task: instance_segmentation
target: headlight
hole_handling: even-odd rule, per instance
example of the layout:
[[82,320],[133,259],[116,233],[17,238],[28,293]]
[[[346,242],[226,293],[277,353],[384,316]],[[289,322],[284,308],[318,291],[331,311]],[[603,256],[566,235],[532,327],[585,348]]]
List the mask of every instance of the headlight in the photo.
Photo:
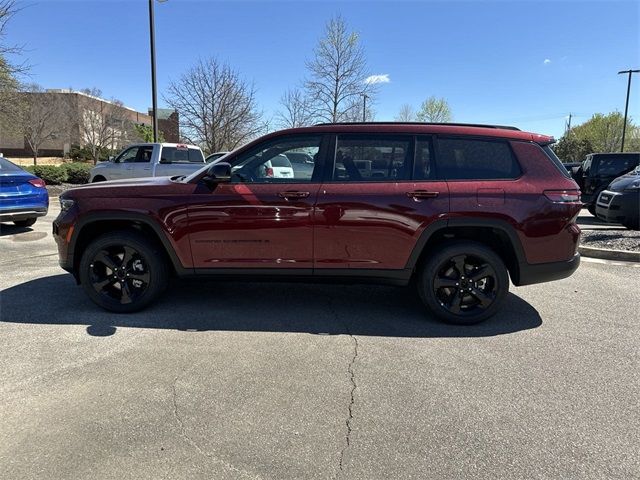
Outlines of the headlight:
[[640,188],[640,180],[636,180],[638,181],[635,181],[630,185],[625,188],[624,191],[632,191],[639,190]]
[[75,201],[71,199],[65,198],[60,197],[60,201],[61,211],[66,211],[70,209],[75,205]]

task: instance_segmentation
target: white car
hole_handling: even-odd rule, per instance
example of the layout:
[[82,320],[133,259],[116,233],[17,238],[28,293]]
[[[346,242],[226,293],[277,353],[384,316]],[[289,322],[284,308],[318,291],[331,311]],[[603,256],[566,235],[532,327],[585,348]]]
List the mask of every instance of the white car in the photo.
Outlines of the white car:
[[294,178],[294,171],[291,163],[287,156],[283,154],[278,154],[263,164],[264,171],[262,173],[263,176],[269,178]]

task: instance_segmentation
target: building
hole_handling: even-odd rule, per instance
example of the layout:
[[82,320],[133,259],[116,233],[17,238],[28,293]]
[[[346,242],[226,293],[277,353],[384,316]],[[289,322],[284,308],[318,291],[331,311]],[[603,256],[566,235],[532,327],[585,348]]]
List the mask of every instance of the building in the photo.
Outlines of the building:
[[[169,109],[162,109],[158,108],[158,130],[162,133],[165,142],[174,143],[180,143],[179,122],[179,115],[177,111]],[[149,116],[153,115],[153,109],[149,107],[148,112]]]
[[[65,89],[51,89],[41,92],[24,92],[19,95],[28,96],[28,100],[35,108],[50,109],[55,104],[55,125],[58,130],[52,137],[40,144],[38,156],[62,156],[68,153],[73,145],[83,146],[99,143],[105,148],[117,150],[134,141],[139,141],[135,133],[134,124],[152,126],[152,110],[147,113],[142,113],[123,105],[82,92]],[[9,131],[0,131],[0,152],[7,156],[24,157],[32,156],[32,151],[26,138],[19,131]],[[158,126],[166,141],[179,141],[178,113],[171,110],[159,109]]]

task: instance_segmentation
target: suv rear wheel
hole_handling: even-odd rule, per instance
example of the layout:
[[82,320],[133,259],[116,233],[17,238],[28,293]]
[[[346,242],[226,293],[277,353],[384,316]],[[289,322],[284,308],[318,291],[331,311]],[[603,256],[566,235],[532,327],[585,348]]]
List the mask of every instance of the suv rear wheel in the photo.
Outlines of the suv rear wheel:
[[105,234],[94,240],[85,250],[80,261],[79,274],[81,284],[92,301],[98,305],[113,312],[124,313],[141,310],[158,297],[166,288],[169,274],[167,264],[162,253],[158,247],[136,232],[121,231]]
[[437,249],[424,264],[418,283],[418,290],[424,304],[438,317],[448,323],[463,325],[468,325],[480,322],[495,314],[508,293],[509,283],[507,270],[503,262],[495,252],[480,243],[469,241],[454,241]]

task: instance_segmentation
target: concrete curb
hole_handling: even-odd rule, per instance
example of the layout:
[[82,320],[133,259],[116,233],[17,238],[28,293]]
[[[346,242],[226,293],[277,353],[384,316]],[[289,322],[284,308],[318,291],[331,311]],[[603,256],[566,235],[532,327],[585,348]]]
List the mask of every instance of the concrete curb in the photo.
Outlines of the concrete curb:
[[599,248],[584,246],[580,246],[578,250],[580,254],[586,257],[597,258],[601,259],[612,260],[636,262],[640,262],[640,252],[636,252],[621,250],[616,250]]

